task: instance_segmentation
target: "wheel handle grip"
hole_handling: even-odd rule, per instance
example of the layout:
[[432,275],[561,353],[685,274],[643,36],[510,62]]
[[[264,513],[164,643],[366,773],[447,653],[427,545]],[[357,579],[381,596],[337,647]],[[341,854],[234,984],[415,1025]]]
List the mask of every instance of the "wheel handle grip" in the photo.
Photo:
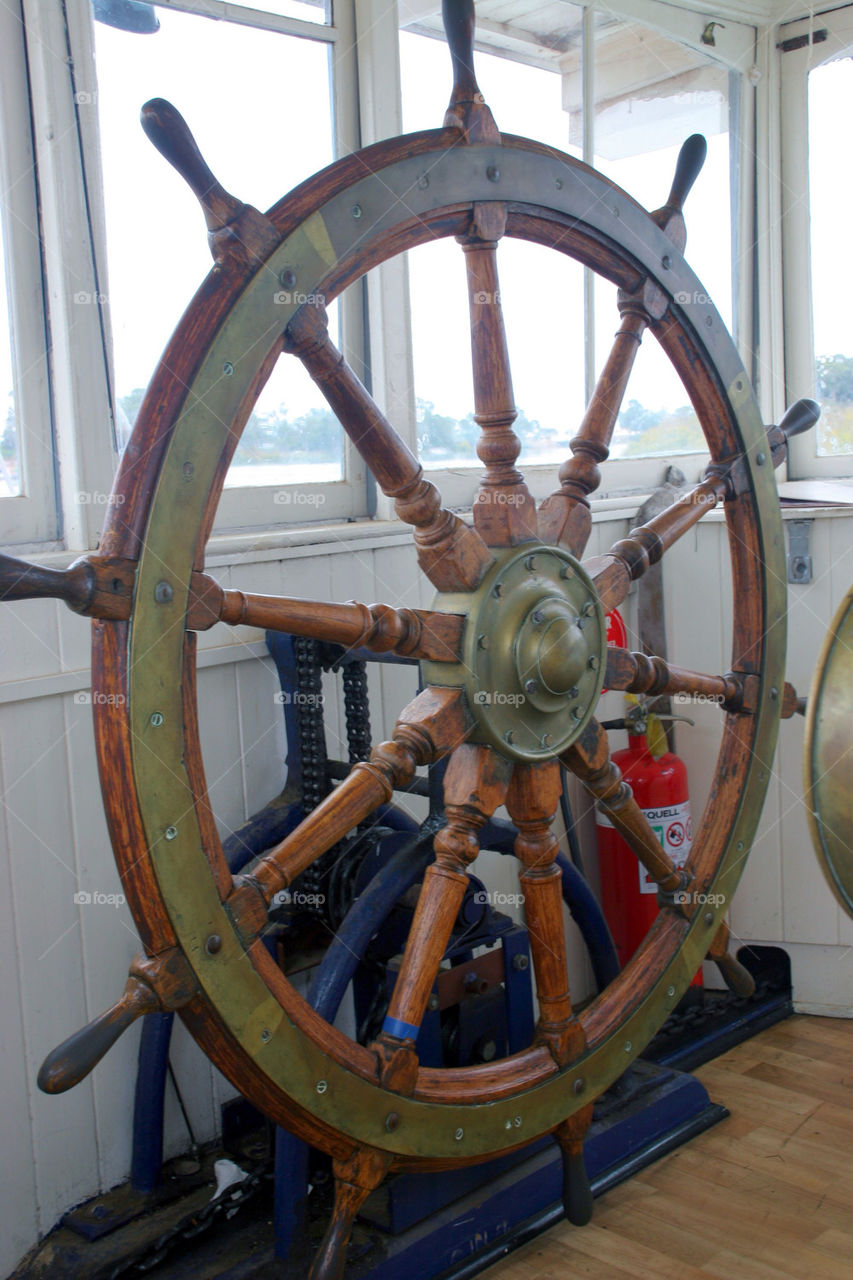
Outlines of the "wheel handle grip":
[[244,204],[225,190],[207,165],[185,120],[178,110],[164,98],[154,98],[143,105],[140,116],[142,127],[146,135],[160,153],[185,180],[201,204],[208,230],[212,232],[219,230],[234,220],[244,208]]
[[31,598],[55,598],[63,600],[74,611],[82,611],[90,604],[95,587],[95,578],[91,565],[81,561],[62,571],[33,564],[5,555],[0,555],[0,600],[17,600]]
[[739,997],[747,998],[755,994],[755,982],[753,977],[746,968],[729,953],[726,952],[713,958],[728,988]]
[[820,406],[813,399],[801,398],[789,407],[778,425],[773,425],[767,428],[767,439],[771,449],[774,468],[779,466],[787,458],[789,438],[801,434],[813,427],[819,419],[821,411]]
[[472,98],[479,92],[473,66],[473,50],[475,26],[475,10],[473,0],[442,0],[442,20],[451,58],[453,73],[452,103]]
[[821,408],[817,402],[808,398],[800,398],[788,408],[778,425],[778,430],[782,432],[786,439],[803,433],[812,428],[820,418]]
[[568,1144],[561,1147],[562,1163],[562,1200],[566,1219],[574,1226],[584,1226],[592,1219],[594,1205],[593,1197],[584,1160],[582,1143],[578,1143],[576,1149]]
[[707,143],[704,136],[697,133],[687,138],[680,149],[670,193],[666,202],[666,208],[680,211],[702,168],[707,154]]
[[132,974],[128,978],[124,991],[115,1005],[68,1038],[47,1056],[38,1072],[37,1083],[42,1091],[51,1094],[64,1092],[80,1082],[95,1066],[121,1035],[139,1016],[161,1009],[160,1000],[151,988]]

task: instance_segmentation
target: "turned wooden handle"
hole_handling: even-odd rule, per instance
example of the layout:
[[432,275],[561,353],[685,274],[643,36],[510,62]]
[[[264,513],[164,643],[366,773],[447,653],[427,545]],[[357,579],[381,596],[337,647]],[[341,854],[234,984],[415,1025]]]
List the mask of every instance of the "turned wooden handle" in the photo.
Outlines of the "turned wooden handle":
[[141,124],[148,138],[163,156],[185,180],[201,204],[209,232],[217,231],[235,219],[245,206],[223,188],[206,163],[186,122],[178,110],[165,99],[155,98],[144,104],[141,110]]
[[682,210],[686,199],[702,168],[707,154],[707,142],[702,134],[694,134],[687,138],[680,149],[672,185],[666,204],[667,209]]
[[788,408],[778,425],[778,429],[782,432],[787,439],[805,432],[813,427],[820,418],[821,409],[817,402],[808,398],[801,398]]
[[85,1078],[123,1033],[138,1017],[161,1008],[160,1000],[151,988],[131,974],[121,996],[114,1006],[68,1038],[48,1055],[41,1066],[37,1079],[38,1086],[44,1093],[55,1094],[68,1090]]
[[561,1149],[562,1159],[562,1201],[566,1218],[573,1226],[585,1226],[593,1217],[594,1203],[581,1145],[574,1151],[563,1145]]
[[442,16],[445,33],[451,56],[453,75],[453,91],[451,101],[456,102],[474,97],[478,90],[473,64],[473,51],[475,27],[475,9],[473,0],[442,0]]
[[28,563],[6,555],[0,555],[0,600],[14,600],[45,597],[61,599],[74,610],[82,610],[90,603],[95,589],[95,575],[91,566],[81,562],[62,571]]
[[755,991],[755,985],[754,978],[744,966],[727,951],[721,954],[712,956],[728,988],[739,997],[747,998],[753,995]]

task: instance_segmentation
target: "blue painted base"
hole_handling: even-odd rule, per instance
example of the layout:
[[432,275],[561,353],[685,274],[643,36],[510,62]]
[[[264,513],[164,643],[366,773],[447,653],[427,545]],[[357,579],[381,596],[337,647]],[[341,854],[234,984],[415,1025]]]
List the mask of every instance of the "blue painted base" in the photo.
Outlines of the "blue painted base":
[[[549,1138],[532,1149],[498,1162],[484,1190],[483,1167],[444,1173],[437,1177],[400,1174],[373,1195],[361,1217],[397,1229],[401,1234],[382,1237],[382,1243],[348,1266],[347,1280],[461,1280],[476,1273],[561,1218],[562,1161],[555,1143]],[[593,1124],[585,1146],[585,1158],[594,1193],[600,1194],[727,1115],[725,1109],[712,1103],[704,1087],[690,1075],[638,1063],[635,1072],[638,1087],[630,1099]],[[442,1191],[443,1208],[436,1210],[436,1187]],[[464,1188],[465,1179],[477,1179],[477,1190]]]

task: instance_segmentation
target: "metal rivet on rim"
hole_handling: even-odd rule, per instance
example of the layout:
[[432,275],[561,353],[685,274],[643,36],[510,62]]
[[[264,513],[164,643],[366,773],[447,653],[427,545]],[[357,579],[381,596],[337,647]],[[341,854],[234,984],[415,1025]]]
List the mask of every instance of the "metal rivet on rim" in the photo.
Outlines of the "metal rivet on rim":
[[234,371],[234,366],[230,361],[226,361],[223,365],[223,372],[225,376],[229,377],[233,375]]
[[154,712],[150,717],[150,724],[154,727],[161,727],[164,722],[164,716],[159,712]]
[[570,565],[564,564],[560,569],[560,578],[566,580],[570,579],[574,577],[574,570]]
[[600,664],[598,656],[594,655],[590,655],[588,662],[588,667],[593,670],[597,670]]
[[357,220],[362,217],[362,209],[359,204],[355,204],[352,208],[351,212],[353,218]]
[[456,1129],[454,1136],[456,1141],[461,1141],[464,1136],[464,1129],[460,1127]]
[[205,943],[205,951],[210,955],[215,955],[222,949],[222,940],[220,936],[212,933],[207,939]]
[[522,1118],[520,1115],[516,1115],[513,1122],[516,1128],[522,1126]]
[[515,740],[515,733],[511,728],[505,732],[504,737],[505,742],[511,745]]
[[316,1092],[322,1095],[327,1091],[328,1085],[326,1080],[322,1079],[316,1082]]
[[482,650],[488,650],[490,646],[490,639],[488,635],[484,634],[480,634],[477,640],[478,648]]
[[743,841],[738,841],[736,846],[738,851],[742,851],[744,847],[744,845]]
[[581,1094],[584,1090],[585,1086],[585,1079],[578,1077],[573,1084],[573,1092],[577,1095]]
[[525,558],[524,563],[525,567],[529,570],[535,570],[536,566],[536,556],[532,554]]
[[271,1032],[268,1028],[264,1028],[261,1032],[261,1038],[264,1043],[269,1042],[271,1038]]
[[549,733],[547,733],[542,736],[541,741],[541,746],[544,748],[550,748],[553,744],[553,736]]
[[778,699],[778,689],[772,686],[769,692],[769,697],[772,702]]
[[709,314],[705,320],[706,326],[711,327],[713,323],[713,318]]
[[558,190],[562,190],[564,184],[562,178],[557,177],[555,180],[555,185]]
[[156,584],[154,592],[154,598],[156,603],[168,603],[172,601],[174,593],[171,584],[164,580]]
[[705,913],[704,922],[706,926],[711,926],[714,922],[714,916],[712,910]]
[[763,451],[759,451],[756,455],[756,464],[759,466],[763,466],[766,461],[766,456]]
[[531,621],[535,624],[540,624],[544,621],[544,616],[541,610],[537,609],[532,612],[531,617]]
[[397,1112],[391,1112],[386,1116],[385,1123],[386,1132],[394,1132],[400,1125],[400,1118]]
[[673,998],[675,994],[675,990],[674,986],[669,986],[666,993],[669,998]]
[[486,175],[489,181],[494,182],[499,181],[501,175],[500,170],[497,166],[489,165],[486,171]]
[[595,611],[594,603],[590,600],[587,600],[584,604],[581,611],[582,615],[586,617],[592,616]]
[[534,679],[528,679],[524,685],[525,691],[529,694],[533,694],[537,692],[538,686]]
[[183,464],[182,471],[184,480],[189,481],[194,476],[194,466],[191,461],[187,461]]
[[282,286],[287,289],[291,289],[296,285],[297,279],[296,271],[289,267],[282,270],[279,275],[279,281]]
[[627,1053],[630,1053],[632,1049],[632,1043],[630,1040],[626,1040],[624,1047],[624,1051]]
[[580,721],[583,715],[583,711],[581,707],[577,706],[572,708],[570,713],[572,718],[576,721]]
[[429,176],[425,174],[418,179],[418,187],[421,189],[427,189],[429,186]]
[[175,839],[178,835],[178,831],[177,827],[173,826],[169,826],[165,831],[165,836],[166,840],[171,841]]
[[672,260],[670,254],[665,254],[661,260],[661,264],[663,268],[667,270],[670,269]]

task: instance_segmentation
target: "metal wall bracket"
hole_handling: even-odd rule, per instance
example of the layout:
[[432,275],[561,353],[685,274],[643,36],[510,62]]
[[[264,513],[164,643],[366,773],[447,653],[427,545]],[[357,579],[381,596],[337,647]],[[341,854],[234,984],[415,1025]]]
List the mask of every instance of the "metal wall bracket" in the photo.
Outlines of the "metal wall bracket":
[[794,584],[807,584],[812,581],[813,569],[812,558],[810,554],[810,533],[813,520],[794,520],[786,522],[788,536],[787,581]]

